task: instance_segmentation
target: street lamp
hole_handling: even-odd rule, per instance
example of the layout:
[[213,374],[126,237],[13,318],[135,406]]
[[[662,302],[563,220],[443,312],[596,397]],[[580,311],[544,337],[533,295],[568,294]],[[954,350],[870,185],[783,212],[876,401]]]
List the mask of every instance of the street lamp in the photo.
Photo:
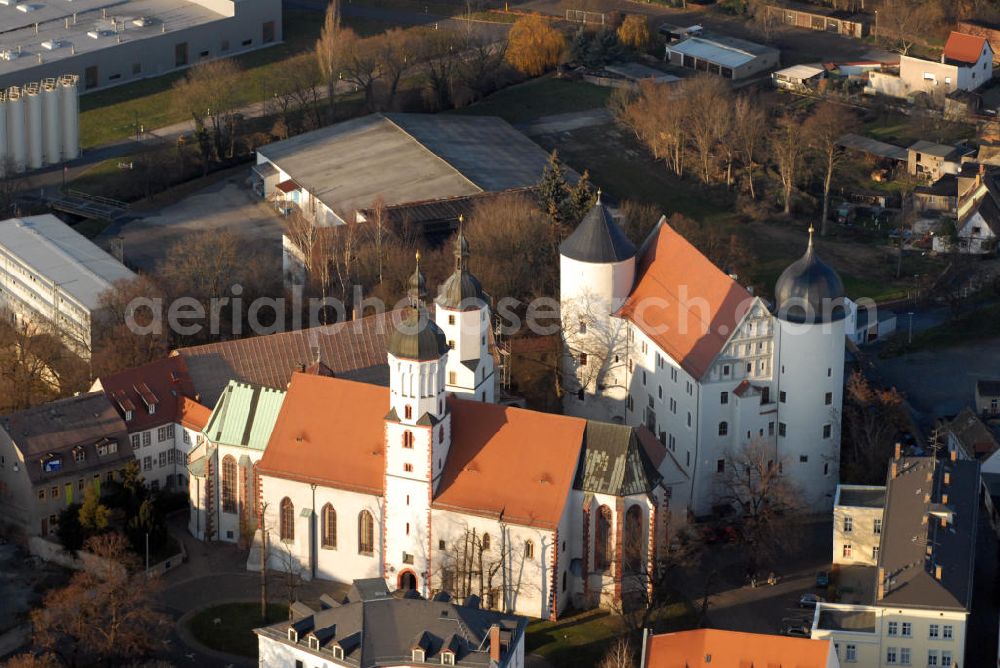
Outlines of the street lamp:
[[912,329],[914,312],[911,311],[907,313],[909,317],[908,336],[908,344],[912,344]]

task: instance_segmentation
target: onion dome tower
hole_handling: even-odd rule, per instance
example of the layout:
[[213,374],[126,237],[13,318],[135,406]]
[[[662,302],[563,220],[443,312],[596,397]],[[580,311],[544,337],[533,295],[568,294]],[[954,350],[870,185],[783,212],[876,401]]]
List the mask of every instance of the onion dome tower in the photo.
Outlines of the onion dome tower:
[[840,433],[844,378],[845,336],[845,294],[841,277],[817,255],[813,239],[814,229],[810,227],[806,252],[782,273],[775,286],[775,305],[778,406],[777,453],[785,468],[810,505],[819,510],[831,507],[839,475]]
[[449,350],[446,369],[446,390],[460,397],[494,403],[496,396],[496,380],[494,359],[489,350],[489,329],[491,321],[488,296],[483,290],[479,281],[469,270],[470,247],[464,232],[464,219],[460,216],[459,227],[454,244],[455,270],[441,285],[437,296],[435,318],[439,328],[444,332]]

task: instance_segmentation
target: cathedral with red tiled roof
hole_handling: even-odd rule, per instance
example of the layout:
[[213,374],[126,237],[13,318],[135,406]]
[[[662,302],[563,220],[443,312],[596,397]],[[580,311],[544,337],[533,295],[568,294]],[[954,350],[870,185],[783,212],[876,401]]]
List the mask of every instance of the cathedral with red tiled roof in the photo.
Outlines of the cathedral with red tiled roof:
[[[192,455],[191,531],[201,538],[266,540],[267,568],[303,577],[345,581],[381,576],[392,589],[413,590],[428,597],[441,590],[465,600],[475,595],[487,607],[538,617],[556,617],[562,610],[619,603],[630,591],[649,591],[654,565],[667,536],[669,494],[663,471],[676,471],[664,447],[646,430],[494,404],[495,376],[487,329],[491,320],[486,296],[469,269],[469,247],[461,231],[456,240],[455,272],[440,286],[433,316],[427,310],[425,280],[418,267],[409,281],[410,306],[387,338],[388,388],[301,369],[267,406],[248,383],[226,392],[209,419],[204,441]],[[251,549],[249,568],[260,568],[259,549]]]

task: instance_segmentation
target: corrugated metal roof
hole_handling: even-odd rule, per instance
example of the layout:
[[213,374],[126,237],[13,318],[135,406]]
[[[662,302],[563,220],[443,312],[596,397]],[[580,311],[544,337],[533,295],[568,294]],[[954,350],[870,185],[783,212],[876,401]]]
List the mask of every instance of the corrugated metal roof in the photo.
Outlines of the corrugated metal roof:
[[675,52],[710,62],[721,66],[735,69],[754,60],[757,56],[747,51],[698,37],[692,37],[668,47],[671,52]]
[[235,381],[231,381],[224,390],[203,432],[207,439],[217,444],[245,447],[263,452],[266,447],[285,396],[283,391]]
[[51,214],[11,219],[0,222],[0,249],[31,268],[37,274],[57,286],[60,292],[70,296],[85,307],[92,310],[98,308],[99,296],[118,280],[135,278],[135,274],[99,247]]

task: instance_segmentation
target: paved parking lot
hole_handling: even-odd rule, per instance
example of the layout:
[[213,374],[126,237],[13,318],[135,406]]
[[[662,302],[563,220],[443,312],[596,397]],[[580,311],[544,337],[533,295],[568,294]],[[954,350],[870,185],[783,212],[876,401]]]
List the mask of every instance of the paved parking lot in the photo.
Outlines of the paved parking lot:
[[136,219],[110,226],[97,239],[97,244],[107,247],[110,240],[118,236],[123,236],[126,265],[144,272],[154,272],[172,246],[191,233],[212,230],[228,230],[254,243],[256,249],[265,250],[267,258],[274,261],[276,271],[280,271],[282,222],[270,207],[254,194],[246,182],[248,170],[237,170],[235,174],[191,194],[180,201],[166,206],[161,209],[139,212]]
[[735,545],[713,546],[694,572],[686,575],[677,585],[698,609],[702,602],[705,590],[705,575],[714,571],[717,575],[709,585],[708,626],[719,629],[763,633],[777,633],[786,620],[803,620],[810,617],[810,611],[799,607],[798,602],[801,595],[807,592],[820,593],[815,587],[816,572],[829,569],[832,547],[832,527],[830,516],[816,517],[801,521],[788,529],[795,539],[782,553],[760,569],[765,580],[769,570],[773,570],[779,577],[778,585],[763,585],[753,588],[744,584],[746,559]]

